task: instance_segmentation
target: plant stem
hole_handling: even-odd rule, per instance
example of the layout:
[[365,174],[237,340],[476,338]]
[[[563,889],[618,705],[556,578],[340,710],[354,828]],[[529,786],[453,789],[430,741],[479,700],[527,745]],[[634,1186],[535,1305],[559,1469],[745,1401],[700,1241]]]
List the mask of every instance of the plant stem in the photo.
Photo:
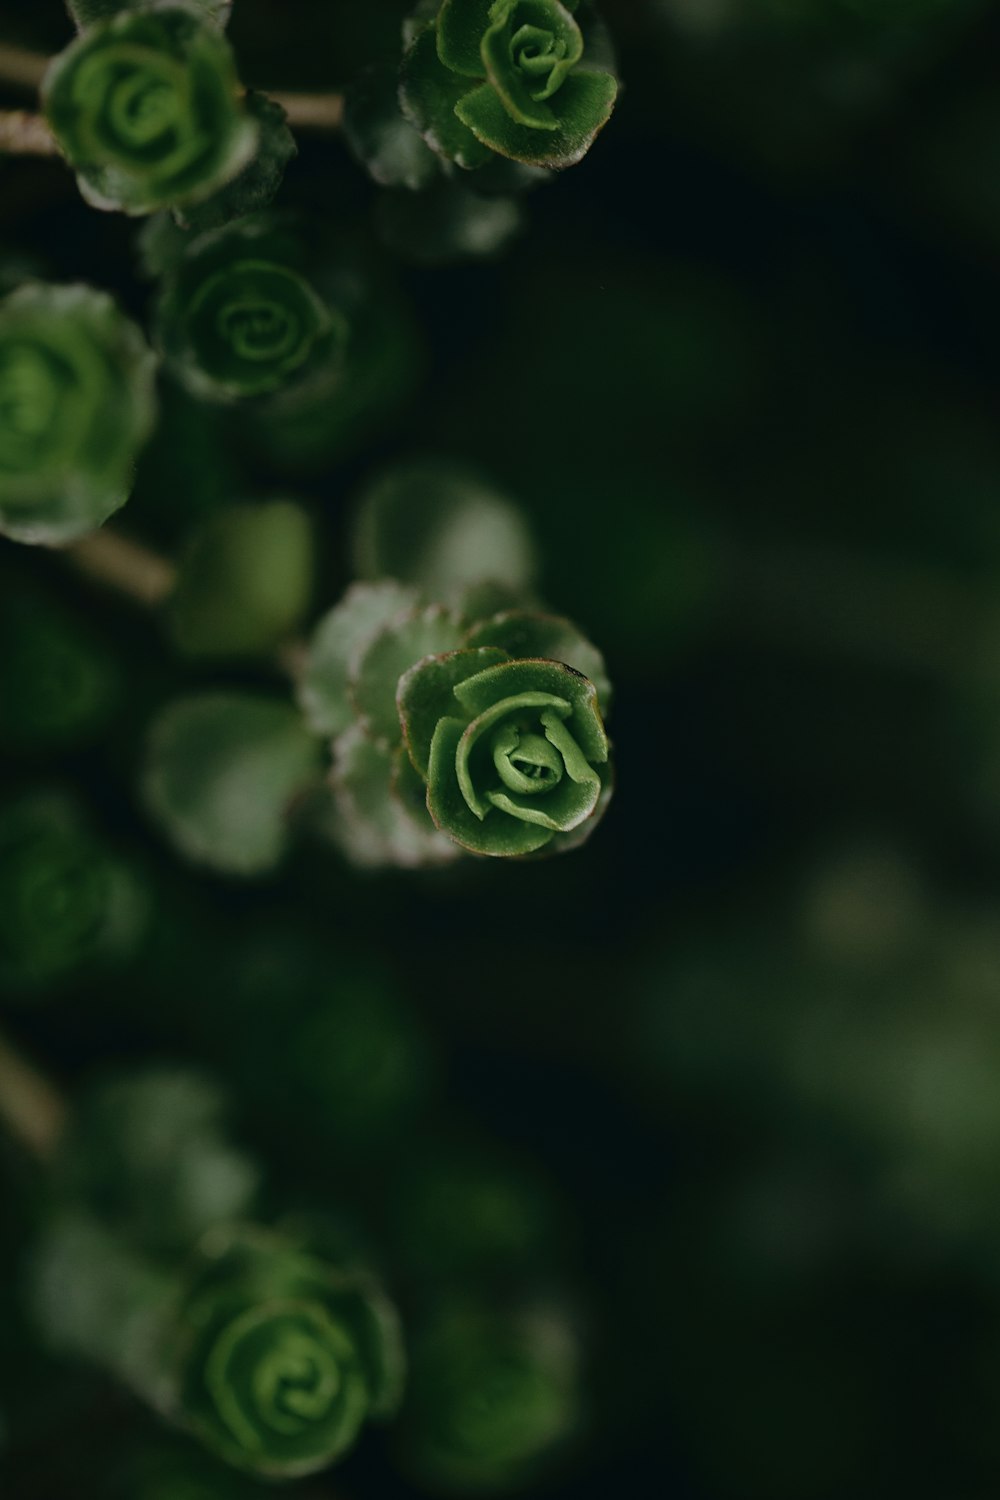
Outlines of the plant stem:
[[47,56],[13,45],[0,43],[0,84],[32,92],[36,92],[40,85],[49,61]]
[[336,132],[342,124],[344,109],[344,96],[338,93],[322,93],[314,94],[290,92],[268,92],[267,96],[284,109],[290,127],[305,131]]
[[52,1084],[16,1052],[4,1037],[0,1034],[0,1120],[12,1136],[18,1140],[39,1160],[46,1161],[53,1155],[64,1128],[67,1112],[66,1104]]
[[105,527],[66,549],[66,554],[80,570],[94,580],[117,590],[145,607],[156,608],[168,598],[176,584],[177,570],[173,562]]
[[54,156],[59,154],[57,143],[44,118],[40,114],[24,111],[0,110],[0,154],[21,155]]

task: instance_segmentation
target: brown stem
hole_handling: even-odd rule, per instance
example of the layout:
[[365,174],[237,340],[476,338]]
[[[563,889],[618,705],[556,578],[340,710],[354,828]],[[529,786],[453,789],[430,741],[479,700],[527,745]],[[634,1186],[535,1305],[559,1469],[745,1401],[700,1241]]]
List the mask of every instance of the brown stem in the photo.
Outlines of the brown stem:
[[36,93],[49,63],[47,56],[13,45],[0,43],[0,85]]
[[306,131],[336,132],[342,124],[344,109],[344,96],[337,93],[268,92],[267,96],[284,109],[290,127]]
[[145,607],[154,608],[163,603],[173,591],[177,580],[177,569],[172,562],[140,544],[106,528],[97,531],[66,549],[66,554],[80,570],[94,580],[117,590]]
[[42,115],[25,111],[0,110],[0,154],[21,155],[54,156],[59,154],[57,142]]
[[19,1141],[39,1160],[46,1161],[53,1155],[64,1129],[67,1113],[66,1104],[54,1086],[39,1072],[15,1051],[6,1039],[0,1034],[0,1120],[11,1135]]

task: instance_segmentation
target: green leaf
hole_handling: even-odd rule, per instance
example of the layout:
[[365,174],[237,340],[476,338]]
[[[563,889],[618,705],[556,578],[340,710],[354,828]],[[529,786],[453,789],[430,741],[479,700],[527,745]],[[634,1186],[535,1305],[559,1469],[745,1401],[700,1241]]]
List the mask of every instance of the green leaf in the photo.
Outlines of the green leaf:
[[210,1448],[231,1463],[261,1476],[289,1479],[322,1469],[352,1447],[366,1418],[389,1415],[398,1401],[403,1365],[398,1323],[392,1307],[372,1279],[328,1264],[281,1237],[261,1230],[236,1228],[205,1240],[179,1310],[177,1342],[181,1375],[181,1401],[186,1420]]
[[261,1177],[254,1163],[227,1140],[225,1097],[214,1083],[200,1074],[178,1069],[157,1068],[123,1074],[96,1087],[80,1101],[55,1166],[59,1197],[79,1203],[123,1240],[152,1255],[186,1253],[200,1236],[217,1224],[246,1216],[251,1210]]
[[402,113],[399,98],[398,67],[383,66],[367,69],[349,89],[346,96],[343,128],[345,139],[356,158],[368,171],[375,182],[384,187],[407,189],[411,192],[427,187],[439,178],[441,171],[439,160],[413,124]]
[[482,78],[485,71],[480,49],[482,40],[490,24],[494,0],[443,0],[437,19],[437,51],[443,66],[471,78]]
[[257,150],[260,129],[239,88],[232,51],[218,29],[194,8],[168,6],[128,10],[91,25],[49,64],[41,89],[45,115],[64,155],[77,172],[81,192],[92,207],[136,215],[208,198],[241,172]]
[[313,634],[297,690],[298,701],[310,727],[316,734],[334,736],[344,732],[354,721],[354,711],[349,694],[349,683],[365,650],[382,628],[391,621],[409,615],[417,601],[416,591],[389,578],[379,583],[353,585],[339,604],[321,619]]
[[390,745],[399,743],[401,736],[397,694],[402,675],[422,658],[453,650],[460,644],[462,631],[458,617],[440,606],[430,606],[383,628],[360,657],[350,684],[351,696],[366,733]]
[[485,196],[456,181],[439,180],[420,193],[400,191],[382,194],[376,205],[378,230],[383,243],[402,259],[418,265],[442,265],[467,260],[482,260],[500,254],[524,228],[524,212],[516,199],[499,196]]
[[471,717],[491,711],[499,699],[523,693],[545,693],[568,700],[573,706],[573,729],[588,760],[603,764],[608,754],[607,741],[597,704],[597,695],[594,685],[572,668],[547,660],[524,660],[508,662],[485,670],[463,681],[454,690],[455,696]]
[[429,26],[420,32],[404,56],[401,73],[400,100],[404,113],[434,151],[463,168],[476,169],[490,160],[490,151],[457,116],[456,107],[469,91],[470,81],[446,68],[439,60],[434,26]]
[[364,577],[394,576],[414,585],[431,598],[455,601],[468,588],[489,582],[525,595],[531,592],[537,565],[535,546],[528,526],[520,510],[476,471],[447,460],[424,458],[396,466],[380,475],[361,496],[355,524],[353,549],[357,571]]
[[430,748],[438,721],[455,710],[454,688],[458,683],[486,668],[507,659],[507,652],[487,646],[480,649],[463,649],[425,659],[404,672],[399,682],[397,700],[406,748],[414,768],[426,781],[429,771]]
[[179,700],[162,711],[151,729],[144,782],[146,799],[153,814],[176,849],[190,859],[224,873],[252,876],[272,868],[284,857],[289,843],[288,815],[293,802],[315,778],[319,769],[318,747],[293,706],[250,694],[219,692]]
[[580,60],[584,44],[579,28],[558,0],[518,0],[495,13],[497,18],[484,34],[481,49],[487,76],[511,118],[522,125],[549,130],[557,129],[558,118],[547,102],[562,85],[570,71]]
[[498,646],[511,657],[548,658],[564,663],[594,682],[603,716],[607,715],[611,705],[612,689],[602,653],[569,621],[560,617],[527,610],[510,610],[495,615],[471,628],[466,638],[467,646]]
[[409,786],[403,783],[402,746],[391,749],[370,739],[359,726],[351,726],[334,744],[333,776],[338,821],[333,830],[335,841],[350,861],[362,868],[388,867],[413,868],[450,861],[458,852],[454,844],[436,830],[426,809],[422,783],[419,801],[415,803]]
[[526,855],[541,848],[553,838],[551,831],[521,820],[505,817],[482,820],[471,810],[463,794],[456,771],[456,759],[460,742],[467,726],[465,720],[447,717],[438,720],[431,746],[428,775],[428,808],[436,825],[470,852],[505,857]]
[[560,169],[576,164],[586,154],[600,130],[610,117],[618,90],[617,82],[611,74],[579,68],[568,76],[553,99],[553,107],[558,119],[558,129],[540,131],[513,121],[491,84],[484,84],[464,96],[455,105],[456,114],[482,144],[504,156],[527,164]]
[[258,127],[257,147],[250,160],[236,176],[210,197],[195,204],[179,206],[173,210],[174,217],[183,228],[199,233],[220,227],[233,219],[268,208],[281,186],[288,163],[296,156],[298,148],[287,123],[285,111],[280,105],[256,91],[247,91],[245,98],[248,114]]
[[18,541],[52,545],[68,542],[96,528],[125,503],[130,492],[136,456],[151,432],[155,418],[154,360],[138,328],[121,314],[110,297],[88,287],[27,284],[0,301],[0,532]]
[[171,636],[181,651],[190,656],[218,658],[264,655],[276,649],[298,627],[309,607],[313,578],[313,535],[309,517],[301,507],[290,502],[279,501],[264,505],[227,508],[207,518],[190,537],[180,563],[177,586],[168,606]]

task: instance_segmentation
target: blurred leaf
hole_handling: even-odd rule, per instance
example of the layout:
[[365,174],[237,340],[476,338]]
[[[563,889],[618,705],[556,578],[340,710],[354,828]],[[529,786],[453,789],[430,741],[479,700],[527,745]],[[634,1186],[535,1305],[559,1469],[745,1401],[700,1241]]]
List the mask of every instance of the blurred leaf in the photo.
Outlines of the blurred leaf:
[[[72,18],[80,29],[105,20],[124,11],[147,8],[148,0],[67,0],[67,7]],[[222,28],[227,24],[232,6],[232,0],[181,0],[182,4],[186,5]]]
[[333,783],[336,799],[336,817],[330,826],[330,834],[351,862],[363,867],[397,866],[408,869],[449,860],[459,851],[434,828],[421,795],[418,803],[409,802],[400,783],[409,763],[400,745],[393,749],[370,739],[359,726],[353,725],[334,742]]
[[250,694],[214,693],[176,701],[161,712],[151,729],[144,782],[145,794],[153,814],[179,853],[224,873],[247,875],[262,873],[280,862],[289,845],[288,813],[295,798],[315,779],[319,769],[318,747],[293,706]]
[[444,265],[464,260],[484,259],[501,254],[525,227],[523,210],[514,198],[479,194],[454,181],[441,180],[418,192],[397,191],[387,192],[380,197],[376,209],[378,229],[384,244],[402,259],[421,265]]
[[402,734],[397,703],[397,692],[402,674],[425,657],[455,650],[461,645],[462,629],[457,616],[438,605],[430,605],[392,622],[381,629],[357,658],[351,685],[351,698],[364,730],[376,740],[392,745],[399,742]]
[[349,685],[354,676],[359,659],[382,627],[412,610],[417,600],[416,592],[390,578],[376,583],[359,583],[351,586],[340,603],[326,614],[315,628],[298,685],[298,700],[309,724],[315,733],[330,736],[340,734],[354,723],[354,712],[349,693]]
[[98,1085],[82,1100],[56,1164],[60,1196],[71,1198],[115,1233],[117,1238],[151,1254],[186,1253],[201,1235],[215,1225],[248,1215],[260,1181],[255,1163],[226,1140],[226,1099],[211,1081],[190,1069],[144,1069]]
[[421,458],[387,469],[364,490],[358,502],[354,531],[354,554],[357,571],[363,578],[395,577],[420,589],[430,599],[452,602],[467,588],[488,582],[530,596],[538,567],[535,545],[529,525],[516,505],[474,470],[448,460]]
[[401,110],[398,97],[398,71],[396,67],[383,65],[369,68],[358,77],[347,92],[343,130],[351,151],[378,184],[384,187],[398,187],[414,191],[427,186],[441,174],[439,160]]
[[234,507],[210,515],[190,536],[180,563],[177,587],[169,603],[169,627],[177,647],[188,656],[219,658],[266,655],[292,634],[308,610],[313,580],[313,532],[307,513],[294,503],[279,501],[263,505]]

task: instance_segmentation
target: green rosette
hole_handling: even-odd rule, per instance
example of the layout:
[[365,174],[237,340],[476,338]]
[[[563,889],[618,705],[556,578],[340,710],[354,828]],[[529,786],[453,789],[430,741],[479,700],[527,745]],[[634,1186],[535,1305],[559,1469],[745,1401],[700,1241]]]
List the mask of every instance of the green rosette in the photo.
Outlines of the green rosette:
[[155,420],[154,359],[138,328],[123,316],[108,295],[82,285],[53,286],[39,283],[22,286],[0,302],[0,532],[20,542],[54,544],[69,542],[99,526],[128,500],[137,454],[151,431]]
[[392,1415],[400,1397],[403,1372],[402,1348],[396,1314],[377,1286],[360,1272],[338,1269],[279,1236],[256,1228],[224,1230],[207,1237],[178,1312],[179,1399],[182,1418],[220,1458],[262,1477],[289,1479],[319,1471],[352,1448],[366,1420]]
[[480,168],[498,156],[533,167],[561,169],[581,160],[612,113],[619,86],[608,65],[603,33],[589,5],[572,0],[445,0],[429,24],[417,28],[403,61],[400,98],[406,116],[439,155],[466,169]]
[[[462,847],[476,854],[509,857],[574,846],[590,833],[610,796],[609,749],[594,683],[564,662],[539,658],[515,659],[499,648],[479,646],[422,660],[401,677],[397,698],[405,741],[413,767],[425,782],[428,809],[436,826]],[[482,662],[488,653],[495,659],[484,668]]]
[[155,316],[158,343],[172,370],[192,393],[204,399],[228,402],[299,388],[337,369],[346,354],[349,332],[346,317],[318,293],[305,271],[301,237],[269,218],[250,218],[198,237],[181,255],[164,281]]
[[81,193],[93,207],[141,216],[157,209],[201,202],[233,179],[248,165],[257,148],[260,128],[239,85],[231,49],[221,33],[194,6],[151,3],[91,25],[52,62],[41,87],[45,114],[64,155],[77,174]]

